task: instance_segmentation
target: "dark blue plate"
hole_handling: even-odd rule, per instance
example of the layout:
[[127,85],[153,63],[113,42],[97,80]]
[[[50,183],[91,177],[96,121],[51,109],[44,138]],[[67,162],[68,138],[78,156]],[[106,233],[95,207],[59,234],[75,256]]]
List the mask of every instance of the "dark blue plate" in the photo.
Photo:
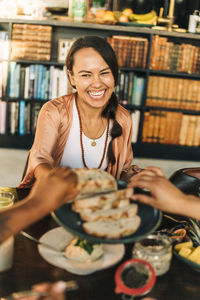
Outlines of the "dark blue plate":
[[[138,206],[138,214],[141,218],[141,223],[138,229],[134,234],[118,239],[110,239],[100,238],[89,235],[83,230],[82,226],[82,222],[78,214],[71,210],[71,204],[66,204],[61,207],[52,213],[53,218],[55,219],[57,223],[66,229],[74,235],[88,240],[94,243],[109,243],[113,244],[124,243],[129,243],[134,242],[144,237],[157,229],[160,224],[162,217],[162,213],[157,209],[147,205],[137,202]],[[122,181],[118,181],[118,185],[119,189],[126,188],[126,183]]]

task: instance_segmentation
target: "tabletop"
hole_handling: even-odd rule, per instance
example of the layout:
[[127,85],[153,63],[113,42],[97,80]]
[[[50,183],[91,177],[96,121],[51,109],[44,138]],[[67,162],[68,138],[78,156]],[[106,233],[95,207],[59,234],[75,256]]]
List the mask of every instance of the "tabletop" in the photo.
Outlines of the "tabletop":
[[[20,234],[19,233],[15,238],[14,266],[8,271],[0,273],[0,297],[4,297],[13,292],[28,289],[33,285],[40,282],[48,281],[53,282],[59,280],[74,280],[78,283],[79,289],[76,291],[70,291],[67,295],[67,300],[104,300],[121,299],[121,295],[115,293],[115,284],[114,277],[117,267],[124,261],[131,258],[131,251],[134,244],[126,244],[126,253],[122,260],[117,264],[107,269],[99,271],[89,275],[74,275],[63,269],[54,266],[45,261],[40,255],[37,248],[37,245],[27,239]],[[173,257],[171,264],[170,270],[164,275],[157,277],[155,285],[152,290],[148,293],[148,297],[153,297],[159,300],[200,300],[200,276],[197,271],[184,264],[175,257]],[[48,216],[25,229],[25,231],[37,238],[39,238],[49,230],[59,226],[49,214]]]

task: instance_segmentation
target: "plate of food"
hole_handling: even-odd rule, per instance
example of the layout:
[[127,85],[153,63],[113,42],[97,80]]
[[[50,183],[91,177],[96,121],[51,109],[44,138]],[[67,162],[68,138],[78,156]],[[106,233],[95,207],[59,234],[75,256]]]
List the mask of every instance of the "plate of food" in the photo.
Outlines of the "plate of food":
[[[101,170],[86,170],[80,169],[78,176],[79,187],[81,192],[76,199],[72,203],[64,205],[52,213],[53,218],[62,226],[74,235],[92,242],[116,244],[121,243],[128,243],[136,241],[156,230],[160,224],[162,216],[160,211],[150,206],[141,203],[137,203],[131,200],[133,192],[133,188],[126,188],[126,183],[121,181],[117,182],[113,176]],[[84,179],[79,178],[83,175]]]
[[176,237],[178,231],[178,234],[184,232],[184,235],[182,235],[182,239],[177,241],[177,238],[173,246],[173,254],[180,260],[184,263],[186,264],[193,269],[199,272],[200,270],[200,221],[190,218],[187,220],[185,220],[184,224],[175,227],[173,231],[173,235],[175,232],[175,237]]
[[41,256],[49,263],[55,266],[66,270],[71,273],[79,275],[87,275],[95,272],[112,266],[119,262],[123,257],[125,252],[125,248],[123,244],[114,245],[110,244],[109,245],[103,244],[94,244],[76,237],[62,227],[58,227],[51,230],[46,233],[40,238],[40,242],[45,243],[59,250],[60,254],[48,248],[38,244],[38,249]]

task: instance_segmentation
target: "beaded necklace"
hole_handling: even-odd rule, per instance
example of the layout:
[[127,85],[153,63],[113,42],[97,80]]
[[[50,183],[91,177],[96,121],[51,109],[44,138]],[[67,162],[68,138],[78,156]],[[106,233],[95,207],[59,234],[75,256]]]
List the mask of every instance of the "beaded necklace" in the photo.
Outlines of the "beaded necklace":
[[[80,127],[80,141],[82,154],[82,158],[83,164],[85,168],[89,169],[87,165],[86,166],[84,151],[82,135],[82,124],[81,119],[80,112],[78,107],[77,98],[75,98],[75,102],[78,114],[79,121]],[[109,123],[110,123],[108,119],[108,122],[106,136],[105,144],[102,158],[100,163],[98,167],[98,169],[100,169],[103,163],[105,156],[107,145],[109,133]]]

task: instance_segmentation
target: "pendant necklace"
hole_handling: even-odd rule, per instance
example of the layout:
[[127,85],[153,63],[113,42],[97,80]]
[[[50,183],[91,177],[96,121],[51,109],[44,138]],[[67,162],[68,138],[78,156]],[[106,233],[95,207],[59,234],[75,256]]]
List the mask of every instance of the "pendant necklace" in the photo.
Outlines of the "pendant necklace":
[[[79,121],[80,127],[80,142],[81,146],[82,158],[83,164],[85,168],[89,169],[87,165],[86,166],[84,151],[82,135],[82,124],[81,119],[80,112],[78,107],[77,98],[75,98],[75,102],[78,114]],[[108,120],[107,129],[105,143],[103,154],[102,158],[98,167],[96,168],[100,169],[103,163],[105,156],[108,140],[109,132],[109,118]],[[96,146],[96,142],[94,139],[91,144],[93,147]]]
[[[91,143],[91,146],[94,147],[95,147],[97,143],[94,138]],[[101,129],[101,126],[97,133],[97,137]],[[102,123],[103,125],[103,122]]]

